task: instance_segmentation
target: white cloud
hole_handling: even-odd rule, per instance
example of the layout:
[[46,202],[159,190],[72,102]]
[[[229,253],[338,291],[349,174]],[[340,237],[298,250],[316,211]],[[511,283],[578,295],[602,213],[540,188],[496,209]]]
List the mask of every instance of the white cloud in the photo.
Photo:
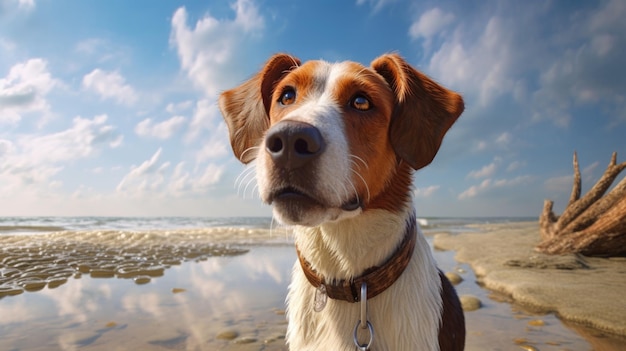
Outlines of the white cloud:
[[112,63],[119,66],[121,64],[132,64],[129,53],[130,49],[118,43],[114,43],[107,39],[99,38],[89,38],[79,42],[75,45],[74,50],[78,55],[83,56],[83,59],[93,64],[94,62],[102,64],[103,63]]
[[13,144],[9,141],[0,139],[0,157],[4,156],[4,155],[9,153],[12,149],[13,148]]
[[181,162],[177,164],[172,175],[172,178],[168,185],[168,189],[172,194],[177,195],[185,193],[189,190],[190,174],[185,171],[185,162]]
[[479,103],[483,107],[490,104],[495,98],[507,93],[512,93],[519,84],[517,75],[518,71],[517,65],[524,55],[517,55],[521,48],[515,47],[520,44],[515,40],[509,21],[494,15],[487,20],[479,35],[473,37],[466,33],[463,25],[459,25],[454,32],[431,57],[429,68],[433,75],[446,84],[457,87],[464,91],[477,94]]
[[113,126],[106,123],[108,117],[105,115],[99,115],[92,119],[88,119],[77,117],[73,119],[72,127],[66,130],[55,133],[40,136],[36,135],[30,135],[19,137],[17,143],[24,159],[35,164],[42,164],[60,162],[73,160],[90,156],[102,145],[113,147],[119,143],[119,134]]
[[223,121],[219,110],[216,103],[208,99],[202,99],[197,102],[193,117],[189,125],[188,131],[185,138],[188,143],[200,139],[204,145],[198,149],[196,156],[196,162],[200,163],[205,161],[222,157],[229,154],[229,148],[228,131]]
[[369,3],[372,8],[373,6],[373,11],[376,12],[383,8],[385,6],[397,1],[398,0],[357,0],[356,3],[360,6],[366,3]]
[[[553,120],[557,126],[568,127],[572,118],[570,110],[583,104],[602,103],[616,119],[626,120],[626,75],[622,65],[626,60],[626,38],[623,34],[626,30],[626,23],[623,19],[626,15],[626,2],[619,0],[612,0],[598,3],[599,7],[567,23],[568,28],[559,32],[554,45],[561,49],[547,61],[547,66],[542,72],[540,78],[540,87],[532,96],[534,105],[533,116],[535,120]],[[561,47],[565,42],[568,47]]]
[[182,161],[175,168],[167,189],[172,196],[180,196],[191,193],[194,194],[204,193],[207,191],[212,189],[222,178],[226,166],[209,163],[202,171],[193,175],[185,170],[185,165]]
[[202,168],[196,167],[198,171],[190,172],[186,170],[186,164],[180,161],[170,173],[170,162],[166,161],[160,161],[162,150],[160,147],[152,156],[151,158],[145,161],[138,166],[133,166],[129,172],[122,179],[119,183],[116,189],[118,194],[132,198],[156,198],[179,197],[185,195],[196,195],[203,194],[212,189],[221,179],[225,169],[225,165],[218,165],[211,163]]
[[436,7],[423,13],[419,18],[419,19],[412,24],[409,29],[409,34],[412,39],[424,38],[428,43],[432,37],[438,34],[451,23],[453,22],[455,17],[453,14],[444,12],[440,8]]
[[200,163],[219,158],[229,154],[229,148],[228,131],[223,121],[219,110],[216,103],[208,99],[202,99],[197,102],[192,120],[189,125],[188,131],[185,137],[187,142],[192,142],[199,139],[203,145],[197,149],[195,162]]
[[194,188],[200,190],[206,190],[210,188],[214,185],[218,183],[221,178],[224,171],[224,166],[213,164],[208,164],[204,170],[200,175],[200,176],[194,183]]
[[511,134],[508,132],[504,132],[498,136],[495,141],[496,144],[502,146],[508,145],[511,142],[512,138]]
[[472,186],[464,191],[458,195],[458,199],[461,200],[475,197],[482,193],[486,192],[492,189],[497,188],[510,187],[515,186],[529,182],[533,178],[527,175],[523,175],[510,179],[500,179],[496,180],[488,179],[483,180],[480,184]]
[[35,0],[0,0],[0,15],[9,15],[12,11],[16,10],[21,11],[30,11],[34,9],[36,5],[35,4]]
[[202,99],[197,102],[193,117],[190,123],[186,139],[189,141],[195,140],[201,133],[209,131],[215,131],[216,127],[221,123],[223,123],[220,110],[219,110],[215,101],[207,99]]
[[39,58],[34,58],[22,63],[15,64],[9,71],[8,75],[4,78],[0,78],[0,123],[15,123],[19,122],[25,113],[37,112],[48,114],[50,109],[46,96],[59,82],[51,77],[47,67],[47,61]]
[[475,150],[479,152],[482,151],[483,151],[487,148],[488,144],[486,141],[482,140],[478,140],[476,146],[475,145]]
[[90,55],[95,54],[103,45],[107,45],[107,43],[104,39],[98,38],[89,38],[78,42],[75,46],[75,52]]
[[[225,156],[229,155],[230,149],[229,144],[225,137],[220,137],[217,132],[209,137],[204,143],[202,147],[197,151],[196,156],[196,162],[200,163],[205,161],[217,159]],[[223,130],[224,134],[228,131]]]
[[526,165],[526,163],[522,161],[514,161],[510,163],[506,170],[508,172],[512,172]]
[[483,178],[492,176],[495,172],[496,168],[496,164],[494,163],[490,163],[492,164],[486,165],[479,170],[475,170],[470,172],[467,177],[478,179],[479,178]]
[[591,180],[593,177],[595,169],[601,164],[599,163],[601,162],[597,161],[584,168],[581,171],[581,176],[585,179]]
[[35,7],[35,0],[17,0],[18,4],[18,7],[22,9],[31,10]]
[[159,139],[169,139],[173,135],[183,126],[186,121],[186,118],[182,116],[175,116],[169,119],[158,123],[154,123],[150,118],[145,119],[137,124],[135,128],[135,132],[140,136],[145,137],[153,137]]
[[571,190],[573,182],[573,175],[567,175],[565,176],[559,176],[550,178],[545,181],[544,184],[545,189],[551,192],[558,193],[563,193],[567,191]]
[[[555,17],[554,12],[564,10],[549,3],[534,7],[500,6],[495,10],[487,4],[482,5],[488,10],[484,19],[477,15],[470,16],[470,21],[459,15],[449,25],[455,27],[439,32],[435,23],[430,31],[414,25],[412,34],[426,38],[433,33],[439,33],[443,41],[430,58],[428,65],[429,73],[445,84],[463,92],[469,102],[477,97],[479,108],[492,107],[495,100],[504,96],[509,96],[519,103],[522,109],[526,109],[534,121],[547,120],[560,127],[569,127],[572,117],[572,111],[579,106],[599,103],[609,107],[609,113],[626,122],[626,76],[622,66],[626,59],[626,22],[622,20],[626,15],[626,3],[619,0],[610,0],[597,3],[596,8],[583,11],[572,10],[567,14]],[[435,13],[433,9],[424,13],[423,18],[427,18],[425,13]]]
[[520,176],[510,179],[501,179],[494,181],[493,185],[496,187],[514,186],[526,183],[532,179],[532,177],[527,175],[522,175],[524,176]]
[[0,194],[7,195],[11,194],[36,193],[40,191],[45,194],[48,190],[56,188],[62,184],[54,178],[69,162],[93,156],[100,150],[107,147],[111,148],[119,145],[121,137],[112,125],[106,123],[107,115],[101,115],[90,119],[75,117],[71,127],[59,132],[41,135],[34,134],[22,135],[13,140],[0,140]]
[[154,190],[160,186],[163,182],[164,176],[164,172],[169,166],[169,162],[158,164],[158,163],[162,150],[160,147],[151,158],[145,161],[139,166],[133,166],[128,174],[122,178],[116,189],[118,193],[121,192],[128,192],[132,193],[137,192],[142,193],[148,190]]
[[118,72],[107,72],[100,69],[95,69],[83,77],[82,83],[85,88],[93,91],[100,95],[104,99],[112,99],[121,104],[130,105],[134,103],[137,99],[137,93],[130,85],[126,84],[125,78]]
[[13,52],[17,47],[17,45],[12,41],[8,39],[0,37],[0,48],[1,50],[6,52],[9,53]]
[[245,45],[245,38],[257,36],[264,28],[264,20],[251,0],[239,0],[231,7],[235,13],[234,19],[221,20],[213,17],[209,14],[196,22],[195,27],[190,28],[187,23],[187,10],[183,7],[177,9],[172,17],[172,29],[169,42],[177,49],[182,68],[194,84],[205,92],[207,96],[214,97],[222,90],[236,81],[233,72],[238,72],[237,68],[241,63],[241,57],[246,57],[239,52]]
[[187,111],[193,107],[193,101],[191,100],[186,100],[181,102],[175,103],[169,103],[166,107],[166,111],[171,114],[179,114]]
[[492,182],[491,179],[485,179],[478,185],[476,185],[472,186],[461,193],[458,197],[459,200],[461,200],[474,197],[479,193],[491,187]]
[[[558,194],[570,194],[573,184],[573,168],[570,175],[557,176],[547,179],[544,183],[544,188],[551,193]],[[589,188],[592,186],[594,181],[594,172],[601,163],[597,161],[584,168],[581,171],[581,181],[583,184],[583,186],[586,181]]]
[[434,186],[430,186],[423,188],[417,188],[414,190],[414,194],[416,198],[427,198],[432,196],[440,187],[439,185],[432,185]]

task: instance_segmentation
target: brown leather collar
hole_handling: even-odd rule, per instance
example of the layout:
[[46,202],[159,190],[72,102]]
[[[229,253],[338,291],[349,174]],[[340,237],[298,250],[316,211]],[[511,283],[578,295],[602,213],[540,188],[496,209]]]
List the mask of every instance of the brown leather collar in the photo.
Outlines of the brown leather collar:
[[300,264],[307,279],[314,287],[318,288],[324,284],[326,293],[331,299],[342,300],[349,302],[360,302],[360,289],[363,282],[367,283],[367,298],[370,299],[381,293],[388,288],[397,280],[407,267],[413,253],[416,241],[416,222],[415,218],[411,216],[408,221],[406,231],[403,239],[394,253],[381,266],[374,266],[367,269],[361,275],[350,280],[343,279],[338,281],[326,282],[324,277],[319,275],[311,266],[311,265],[301,254],[296,246],[296,249]]

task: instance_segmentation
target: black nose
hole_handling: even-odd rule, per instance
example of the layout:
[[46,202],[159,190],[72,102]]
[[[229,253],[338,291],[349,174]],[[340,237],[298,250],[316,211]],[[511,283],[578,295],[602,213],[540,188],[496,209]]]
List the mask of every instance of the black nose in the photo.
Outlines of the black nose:
[[317,128],[307,123],[296,121],[282,121],[269,129],[265,139],[265,147],[268,153],[278,167],[292,169],[298,168],[303,166],[321,154],[324,150],[325,144],[321,134]]

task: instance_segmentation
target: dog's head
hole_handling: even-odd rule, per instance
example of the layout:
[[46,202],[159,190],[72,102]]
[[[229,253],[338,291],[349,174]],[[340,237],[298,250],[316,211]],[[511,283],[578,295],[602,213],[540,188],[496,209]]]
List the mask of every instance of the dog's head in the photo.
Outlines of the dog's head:
[[273,206],[275,215],[282,223],[312,226],[325,222],[353,216],[366,209],[377,208],[392,209],[404,206],[410,190],[411,168],[417,170],[429,164],[437,152],[445,134],[463,111],[463,100],[458,94],[446,89],[413,68],[396,54],[384,55],[374,60],[369,68],[354,62],[329,63],[324,61],[309,61],[303,64],[296,58],[285,54],[278,54],[269,59],[261,71],[248,81],[220,96],[219,105],[229,129],[232,148],[239,160],[245,164],[257,158],[257,178],[261,200]]

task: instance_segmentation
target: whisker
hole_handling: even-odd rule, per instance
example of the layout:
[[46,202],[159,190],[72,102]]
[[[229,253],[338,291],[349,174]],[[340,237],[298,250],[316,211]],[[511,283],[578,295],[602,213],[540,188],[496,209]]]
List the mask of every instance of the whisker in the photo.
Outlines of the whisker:
[[[256,177],[252,177],[247,183],[244,189],[244,198],[245,198],[247,191],[250,185],[256,181]],[[252,193],[251,196],[252,199],[254,197],[254,193]],[[257,185],[254,185],[256,186],[252,188],[254,192],[254,190]]]
[[[244,182],[249,182],[249,178],[251,175],[253,179],[254,178],[255,172],[255,167],[250,167],[245,170],[238,176],[236,181],[237,193],[238,197],[240,194],[241,189],[243,186]],[[245,199],[245,190],[243,195]]]
[[[341,205],[343,203],[342,198],[338,190],[334,185],[335,184],[330,183],[329,185],[332,189],[334,194],[336,195],[338,202]],[[348,194],[348,191],[342,181],[340,184],[344,189],[344,193]]]
[[[359,173],[357,169],[362,167],[359,165],[362,164],[367,170],[369,167],[367,163],[367,162],[360,157],[350,153],[349,158],[350,156],[350,161],[355,167],[350,169],[363,183],[366,189],[367,195],[367,201],[371,201],[371,195],[369,187],[363,176]],[[359,160],[360,164],[356,162]]]
[[[348,184],[353,188],[354,192],[356,195],[357,202],[360,202],[360,199],[359,194],[352,180],[348,179]],[[351,169],[351,171],[352,171],[354,172],[355,171]]]
[[[366,169],[369,169],[369,167],[367,163],[361,158],[358,156],[352,154],[348,156],[351,157],[349,158],[355,159],[359,161],[364,165]],[[351,162],[353,162],[356,166],[356,161],[355,163],[352,159]]]
[[[247,153],[252,151],[255,150],[258,152],[258,149],[259,151],[261,147],[259,146],[252,146],[243,151],[240,156],[240,159],[244,159],[244,155]],[[256,158],[256,155],[255,157],[252,158]]]
[[256,197],[260,199],[260,196],[258,191],[259,187],[258,183],[256,183],[254,187],[252,189],[252,196],[254,197],[256,194]]
[[235,185],[238,185],[243,176],[244,179],[248,173],[252,171],[250,170],[254,167],[246,167],[237,177],[234,182]]
[[367,199],[368,203],[371,199],[371,196],[369,187],[367,183],[363,177],[360,173],[353,169],[350,170],[356,175],[356,176],[360,178],[364,185],[366,189],[367,195]]

